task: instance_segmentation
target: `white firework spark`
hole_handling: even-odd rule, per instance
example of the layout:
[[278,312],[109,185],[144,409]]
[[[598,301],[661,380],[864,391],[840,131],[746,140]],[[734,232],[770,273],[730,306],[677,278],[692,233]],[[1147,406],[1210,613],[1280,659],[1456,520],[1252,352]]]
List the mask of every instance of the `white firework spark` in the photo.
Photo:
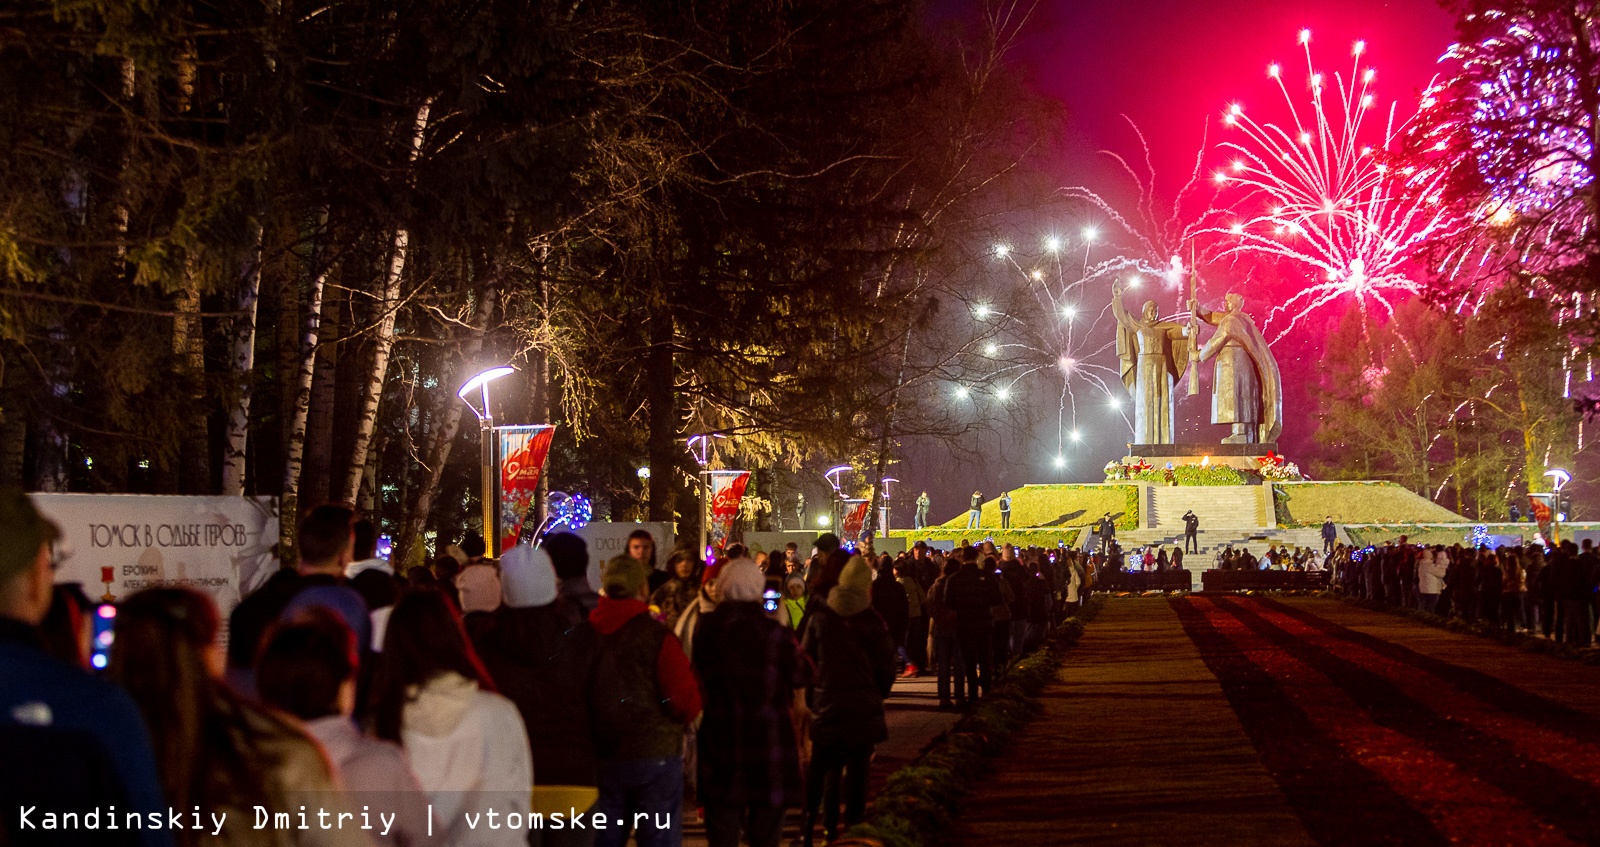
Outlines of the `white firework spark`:
[[1308,29],[1298,36],[1304,51],[1310,103],[1297,105],[1276,62],[1267,69],[1288,104],[1289,125],[1255,122],[1237,102],[1228,108],[1222,122],[1245,135],[1245,141],[1220,144],[1233,158],[1213,176],[1219,186],[1246,189],[1262,203],[1262,210],[1214,231],[1233,239],[1221,256],[1285,261],[1311,271],[1316,279],[1271,311],[1265,325],[1278,327],[1273,342],[1285,337],[1304,317],[1349,295],[1365,313],[1373,306],[1392,316],[1395,298],[1419,294],[1424,288],[1419,261],[1429,241],[1453,231],[1458,225],[1441,201],[1440,177],[1419,177],[1411,167],[1392,170],[1383,161],[1399,143],[1406,122],[1396,123],[1396,107],[1391,103],[1380,139],[1369,141],[1363,131],[1374,104],[1374,70],[1363,65],[1364,42],[1355,42],[1349,79],[1337,72],[1330,77],[1314,69]]
[[1040,250],[1021,251],[1008,244],[997,244],[992,254],[1021,281],[1023,294],[1011,314],[982,303],[973,308],[976,319],[994,322],[1007,339],[983,350],[1000,365],[988,379],[999,384],[995,396],[1012,393],[1017,382],[1039,373],[1059,379],[1060,397],[1058,420],[1058,467],[1063,463],[1068,442],[1081,438],[1077,417],[1079,392],[1088,388],[1111,399],[1118,396],[1111,385],[1120,377],[1117,370],[1097,363],[1111,343],[1091,339],[1107,308],[1085,298],[1089,282],[1136,265],[1120,257],[1095,263],[1090,261],[1100,233],[1088,226],[1074,237],[1053,235],[1040,239]]

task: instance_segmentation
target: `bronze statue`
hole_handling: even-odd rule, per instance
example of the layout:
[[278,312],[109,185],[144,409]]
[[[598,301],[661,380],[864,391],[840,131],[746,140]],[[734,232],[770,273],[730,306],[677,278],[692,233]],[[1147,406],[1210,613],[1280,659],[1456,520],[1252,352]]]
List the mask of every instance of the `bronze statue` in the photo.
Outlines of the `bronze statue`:
[[1237,292],[1225,295],[1226,311],[1201,311],[1196,300],[1190,300],[1191,314],[1217,329],[1198,354],[1201,361],[1214,360],[1212,411],[1212,423],[1231,425],[1232,434],[1222,440],[1224,444],[1275,443],[1282,431],[1282,384],[1278,366],[1264,338],[1252,319],[1242,311],[1243,299]]
[[1118,324],[1116,346],[1121,365],[1121,376],[1132,397],[1134,408],[1134,444],[1175,444],[1175,407],[1174,384],[1189,365],[1189,349],[1183,326],[1176,322],[1161,321],[1154,301],[1145,302],[1140,318],[1130,317],[1122,303],[1122,285],[1118,283],[1113,286],[1112,308]]

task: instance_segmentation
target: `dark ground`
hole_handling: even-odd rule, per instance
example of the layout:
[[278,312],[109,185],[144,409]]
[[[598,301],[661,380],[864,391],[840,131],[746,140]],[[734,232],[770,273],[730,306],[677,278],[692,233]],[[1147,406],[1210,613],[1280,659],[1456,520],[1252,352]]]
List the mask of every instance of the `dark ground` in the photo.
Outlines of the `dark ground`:
[[1110,602],[1068,658],[1062,680],[1045,691],[1043,712],[1015,741],[979,790],[963,803],[959,840],[968,845],[1289,845],[1600,844],[1600,669],[1544,657],[1328,600],[1198,596],[1178,599],[1128,598]]

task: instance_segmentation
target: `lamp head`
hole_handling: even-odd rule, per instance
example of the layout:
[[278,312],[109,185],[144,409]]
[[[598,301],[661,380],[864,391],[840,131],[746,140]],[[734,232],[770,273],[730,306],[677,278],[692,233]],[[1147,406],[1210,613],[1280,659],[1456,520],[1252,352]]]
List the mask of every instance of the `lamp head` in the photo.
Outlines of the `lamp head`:
[[514,372],[514,368],[507,366],[502,366],[489,369],[479,373],[468,380],[458,391],[458,398],[466,400],[469,393],[477,390],[486,383]]

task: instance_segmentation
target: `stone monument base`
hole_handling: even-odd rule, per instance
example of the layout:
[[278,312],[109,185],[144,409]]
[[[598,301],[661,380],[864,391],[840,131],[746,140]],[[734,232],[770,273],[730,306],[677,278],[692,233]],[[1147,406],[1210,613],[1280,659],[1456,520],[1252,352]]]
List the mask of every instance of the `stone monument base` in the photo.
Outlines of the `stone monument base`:
[[1124,463],[1140,459],[1156,468],[1162,468],[1169,462],[1175,466],[1189,464],[1199,464],[1208,459],[1211,465],[1224,465],[1244,470],[1259,470],[1261,464],[1258,460],[1271,452],[1276,454],[1277,443],[1232,444],[1205,443],[1175,444],[1130,444]]

